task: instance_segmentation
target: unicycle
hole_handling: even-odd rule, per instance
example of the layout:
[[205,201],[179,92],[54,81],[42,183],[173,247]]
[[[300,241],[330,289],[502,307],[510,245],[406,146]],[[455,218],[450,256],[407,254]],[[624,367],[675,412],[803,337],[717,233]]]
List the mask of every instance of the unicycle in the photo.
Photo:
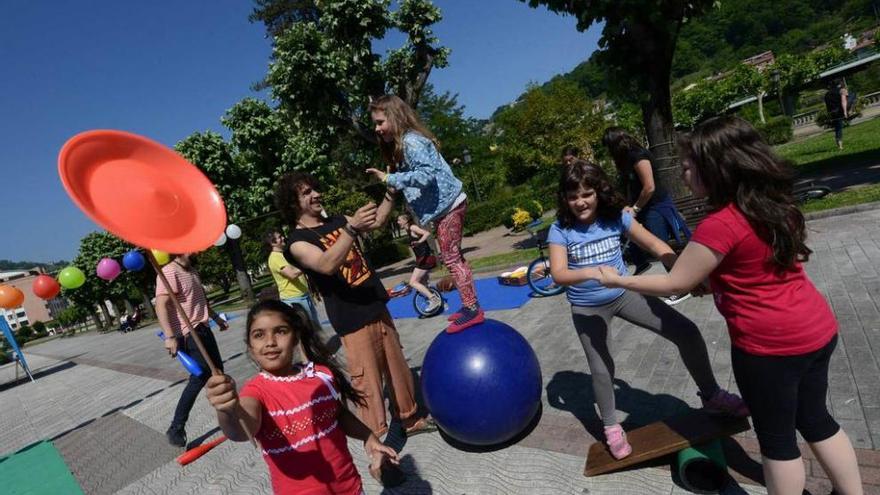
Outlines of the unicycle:
[[538,237],[536,230],[542,223],[540,219],[525,227],[535,240],[539,253],[539,257],[531,262],[528,266],[526,274],[528,284],[533,292],[541,296],[551,296],[559,294],[565,290],[564,286],[555,283],[551,274],[550,267],[550,260],[544,255],[544,250],[547,246],[546,241]]
[[426,318],[435,316],[443,312],[445,308],[445,301],[439,291],[433,286],[428,286],[429,291],[435,296],[440,297],[441,301],[440,305],[432,311],[428,311],[430,304],[430,300],[417,290],[413,290],[414,294],[413,299],[413,306],[415,311],[422,317]]

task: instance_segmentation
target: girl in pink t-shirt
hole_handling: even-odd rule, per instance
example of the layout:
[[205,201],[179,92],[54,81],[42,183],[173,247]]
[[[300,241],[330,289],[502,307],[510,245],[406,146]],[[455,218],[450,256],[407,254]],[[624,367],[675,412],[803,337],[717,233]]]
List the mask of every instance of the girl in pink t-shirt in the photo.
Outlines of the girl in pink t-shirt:
[[[362,399],[341,372],[317,336],[308,315],[299,307],[293,308],[279,301],[268,300],[256,304],[248,313],[245,340],[248,353],[261,369],[260,373],[246,383],[239,397],[232,379],[226,375],[213,375],[207,382],[207,397],[217,412],[219,425],[231,441],[247,441],[247,436],[240,422],[244,421],[259,442],[270,473],[274,492],[286,494],[346,494],[355,495],[363,493],[361,480],[347,446],[346,435],[362,440],[371,462],[370,473],[379,480],[381,470],[398,462],[397,453],[378,439],[346,406],[346,401],[358,402]],[[294,354],[299,353],[306,363],[294,364]]]
[[700,124],[682,144],[682,178],[696,197],[706,197],[713,210],[698,226],[693,237],[668,274],[620,278],[616,270],[602,267],[601,284],[659,296],[684,293],[709,279],[719,312],[725,317],[731,338],[731,361],[735,379],[752,416],[761,451],[766,485],[770,494],[801,494],[805,484],[805,470],[797,443],[797,431],[805,439],[831,480],[836,494],[862,494],[858,464],[850,440],[826,409],[829,361],[837,340],[837,322],[828,304],[803,271],[802,263],[812,253],[805,243],[805,219],[792,199],[793,169],[773,152],[751,125],[736,117],[717,117]]

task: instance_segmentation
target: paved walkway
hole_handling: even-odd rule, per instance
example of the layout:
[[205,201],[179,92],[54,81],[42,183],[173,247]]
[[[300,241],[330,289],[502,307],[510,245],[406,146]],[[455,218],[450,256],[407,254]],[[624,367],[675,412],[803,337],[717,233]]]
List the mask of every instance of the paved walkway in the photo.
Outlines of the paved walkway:
[[[173,461],[179,450],[167,446],[163,435],[186,375],[164,352],[150,327],[130,334],[88,334],[29,347],[27,356],[38,375],[37,382],[8,386],[15,373],[10,364],[0,368],[0,456],[40,440],[51,439],[86,493],[166,494],[171,493],[270,493],[265,463],[249,444],[226,442],[183,469]],[[382,491],[368,475],[364,477],[367,493],[616,494],[685,493],[669,470],[669,460],[656,465],[593,478],[582,477],[585,454],[599,428],[584,354],[572,330],[567,302],[562,296],[532,300],[521,308],[490,315],[515,327],[530,341],[541,362],[544,388],[542,416],[533,430],[517,444],[494,452],[464,452],[451,446],[438,435],[420,435],[404,443],[394,431],[386,441],[402,449],[403,465],[410,479],[402,488]],[[809,221],[810,245],[815,252],[807,267],[809,274],[831,302],[841,324],[841,341],[831,363],[829,406],[849,434],[857,448],[868,493],[880,492],[880,268],[880,212],[869,211]],[[672,345],[650,333],[617,320],[610,345],[618,367],[617,383],[620,412],[629,425],[647,424],[699,403],[694,387]],[[730,368],[729,342],[723,321],[708,298],[693,298],[677,307],[701,327],[718,381],[735,390]],[[763,493],[754,437],[749,432],[724,445],[736,481],[725,493]],[[243,352],[243,318],[232,319],[230,331],[217,335],[227,372],[241,384],[256,371]],[[441,321],[408,319],[397,322],[409,364],[417,372],[428,345],[443,325]],[[199,398],[188,425],[190,439],[205,439],[217,434],[216,419],[206,400]],[[816,461],[807,456],[810,494],[823,495],[831,490]],[[356,441],[349,443],[358,467],[365,473],[363,449]]]

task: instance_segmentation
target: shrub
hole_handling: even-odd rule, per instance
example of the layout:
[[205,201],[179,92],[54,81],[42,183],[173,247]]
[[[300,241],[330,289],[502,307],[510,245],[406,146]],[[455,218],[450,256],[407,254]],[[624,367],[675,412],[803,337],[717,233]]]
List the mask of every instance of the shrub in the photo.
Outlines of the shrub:
[[793,136],[792,120],[788,117],[784,116],[775,117],[769,118],[765,124],[756,126],[757,130],[769,145],[775,145],[785,143],[791,140]]
[[36,321],[32,326],[32,328],[37,335],[41,336],[47,334],[47,331],[46,326],[43,322],[39,321]]
[[30,340],[34,334],[33,330],[30,326],[25,324],[20,327],[15,333],[15,336],[18,341],[20,345],[24,345],[24,343]]
[[515,200],[508,196],[495,196],[486,201],[476,204],[469,208],[466,214],[463,231],[464,235],[469,236],[490,229],[499,225],[505,224],[515,206]]
[[521,231],[527,225],[532,222],[533,218],[528,211],[524,210],[520,208],[515,208],[513,214],[511,215],[512,227],[513,231]]
[[522,209],[526,211],[530,216],[532,220],[540,219],[543,214],[544,210],[542,205],[536,200],[532,199],[527,201],[522,205]]
[[394,263],[410,256],[411,254],[405,239],[396,242],[389,233],[384,232],[370,240],[368,245],[365,246],[365,254],[374,267],[379,267]]

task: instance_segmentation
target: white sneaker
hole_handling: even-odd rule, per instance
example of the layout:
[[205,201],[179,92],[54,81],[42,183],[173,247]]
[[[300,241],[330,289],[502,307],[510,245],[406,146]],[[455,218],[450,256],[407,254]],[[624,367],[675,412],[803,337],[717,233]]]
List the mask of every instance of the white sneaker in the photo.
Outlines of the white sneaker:
[[691,293],[687,293],[683,295],[673,295],[665,298],[661,298],[667,305],[672,306],[676,305],[692,297]]
[[435,296],[430,299],[428,305],[425,309],[425,313],[432,313],[439,309],[443,303],[442,298]]

